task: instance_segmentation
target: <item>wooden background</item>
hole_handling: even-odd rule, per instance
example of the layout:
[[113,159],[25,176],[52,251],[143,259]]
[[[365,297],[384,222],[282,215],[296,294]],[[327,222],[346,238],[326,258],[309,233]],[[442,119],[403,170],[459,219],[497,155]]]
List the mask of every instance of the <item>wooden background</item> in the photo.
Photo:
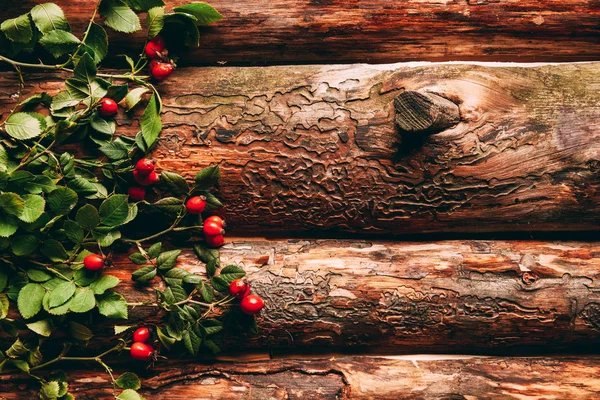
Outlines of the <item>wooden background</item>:
[[[593,0],[450,1],[324,0],[213,0],[226,19],[202,31],[200,47],[182,56],[173,78],[158,85],[165,99],[163,141],[155,153],[159,167],[187,175],[209,164],[218,162],[224,172],[220,194],[234,235],[221,253],[224,260],[244,264],[256,291],[268,301],[255,338],[225,337],[228,350],[216,362],[180,360],[137,371],[144,379],[144,395],[150,399],[363,399],[594,398],[600,396],[598,346],[600,342],[600,241],[600,63],[600,2]],[[393,99],[405,91],[438,94],[458,105],[459,123],[441,132],[417,138],[397,131]],[[112,387],[103,372],[90,365],[89,370],[73,371],[72,389],[83,398],[106,398]],[[81,33],[94,6],[94,0],[59,1],[77,34]],[[34,387],[19,374],[0,375],[0,399],[18,399]],[[18,84],[13,73],[0,66],[0,114],[12,108]],[[115,69],[121,65],[116,54],[139,52],[136,40],[109,31],[113,46],[106,65]],[[60,73],[28,73],[26,91],[60,91]],[[17,16],[41,1],[12,2],[0,11],[0,20]],[[108,272],[128,281],[133,267],[124,254]],[[120,133],[137,133],[139,114],[118,116]],[[125,284],[121,290],[129,301],[149,299],[151,292]],[[152,322],[161,317],[142,307],[131,311],[132,318]],[[201,273],[201,265],[189,251],[182,258],[181,267]],[[101,348],[110,337],[111,326],[95,326]],[[464,61],[431,64],[422,61]],[[526,64],[532,61],[564,64]],[[174,0],[169,7],[188,2]]]

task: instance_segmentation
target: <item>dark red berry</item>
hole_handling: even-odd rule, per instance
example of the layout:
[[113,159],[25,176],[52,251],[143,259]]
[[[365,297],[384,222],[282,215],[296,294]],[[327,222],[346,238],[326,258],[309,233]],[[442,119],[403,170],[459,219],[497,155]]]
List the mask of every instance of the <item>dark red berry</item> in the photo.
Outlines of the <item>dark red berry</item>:
[[188,213],[198,215],[196,214],[201,214],[204,210],[206,206],[206,198],[203,196],[192,196],[186,203],[186,209]]
[[134,178],[138,184],[139,184],[143,186],[148,186],[153,184],[159,181],[159,178],[158,174],[154,171],[147,175],[140,174],[137,170],[134,170],[133,173]]
[[218,223],[213,221],[211,222],[207,222],[205,221],[203,225],[203,230],[204,234],[208,236],[212,236],[223,235],[224,231],[222,225],[218,224]]
[[219,235],[215,236],[207,236],[205,237],[205,241],[207,245],[214,248],[222,246],[224,243],[224,236],[222,235]]
[[135,170],[137,170],[140,175],[146,176],[153,172],[155,168],[155,161],[152,159],[146,158],[142,158],[136,163]]
[[162,37],[156,36],[147,43],[145,47],[145,52],[148,57],[154,59],[160,57],[160,53],[165,49],[165,43]]
[[241,310],[248,315],[252,315],[257,313],[264,307],[264,303],[263,299],[259,296],[254,294],[250,294],[242,299],[240,303]]
[[145,188],[141,187],[137,187],[133,186],[135,187],[131,187],[128,189],[128,193],[131,199],[135,201],[140,201],[144,200],[146,193],[146,192]]
[[144,343],[139,342],[135,342],[131,345],[130,352],[132,358],[137,360],[148,361],[151,359],[154,350],[151,346]]
[[154,66],[151,71],[151,74],[156,80],[161,81],[165,79],[171,75],[174,69],[174,66],[170,63],[164,63],[160,62],[155,65]]
[[110,117],[115,115],[118,111],[118,106],[117,104],[113,99],[104,97],[100,100],[100,104],[98,110],[99,114],[104,117]]
[[141,327],[136,330],[133,335],[133,341],[136,342],[145,343],[149,340],[150,336],[150,330],[146,327]]
[[104,267],[105,263],[104,258],[97,254],[91,254],[87,256],[84,259],[83,263],[85,268],[89,270],[98,270]]
[[156,59],[152,59],[149,63],[148,65],[150,70],[151,71],[160,61]]
[[241,299],[245,297],[250,294],[250,286],[248,283],[241,279],[236,279],[231,282],[229,290],[231,295],[239,299]]
[[226,225],[225,221],[221,218],[218,216],[208,216],[204,221],[205,224],[214,223],[218,224],[221,228],[225,227]]

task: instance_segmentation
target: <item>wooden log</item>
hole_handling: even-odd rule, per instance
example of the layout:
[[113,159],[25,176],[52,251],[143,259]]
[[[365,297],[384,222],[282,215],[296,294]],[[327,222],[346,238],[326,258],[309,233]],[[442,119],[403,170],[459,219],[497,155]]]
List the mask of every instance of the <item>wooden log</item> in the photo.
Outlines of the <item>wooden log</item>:
[[[133,369],[143,377],[141,392],[146,398],[156,400],[199,399],[313,399],[317,400],[338,399],[392,400],[403,399],[513,399],[556,398],[587,399],[600,397],[600,357],[531,357],[509,358],[457,356],[408,356],[383,358],[357,357],[336,358],[329,360],[275,360],[251,363],[221,363],[206,365],[184,362],[161,362],[148,371],[132,366],[118,368],[116,374]],[[78,398],[108,398],[112,396],[112,387],[106,373],[102,369],[94,368],[85,370],[67,371],[70,391]],[[13,400],[36,396],[34,381],[19,374],[0,375],[0,399]]]
[[[238,65],[242,64],[367,62],[376,63],[429,60],[564,61],[595,60],[600,56],[600,44],[597,40],[599,9],[597,2],[585,0],[573,0],[566,2],[559,0],[521,0],[517,2],[493,1],[455,1],[423,0],[416,2],[385,0],[344,1],[340,0],[281,0],[257,2],[253,0],[211,0],[212,4],[225,16],[224,20],[202,30],[199,48],[182,55],[182,64],[211,65],[224,61]],[[82,33],[96,4],[96,0],[55,0],[64,9],[78,35]],[[137,54],[144,39],[142,31],[132,38],[111,32],[112,62],[122,53]],[[7,4],[0,13],[0,20],[14,17],[29,10],[36,2],[26,1]],[[168,0],[168,10],[190,0]]]
[[[175,77],[159,86],[164,96],[163,139],[155,154],[161,168],[177,171],[191,178],[195,171],[209,164],[220,163],[223,175],[221,193],[230,226],[239,232],[312,230],[381,233],[521,231],[542,230],[597,230],[600,225],[600,100],[600,63],[527,67],[442,64],[437,65],[323,66],[248,68],[206,68],[179,70]],[[395,126],[394,99],[404,90],[433,95],[457,106],[461,117],[457,125],[428,136],[407,136]],[[28,89],[56,91],[60,86],[47,74],[31,74]],[[140,128],[135,118],[125,116],[119,121],[121,133],[136,133]],[[17,88],[13,73],[0,76],[0,88],[9,93]],[[15,102],[6,96],[0,100],[0,113],[10,109]]]
[[[258,318],[258,336],[239,338],[236,333],[225,339],[225,349],[267,349],[273,352],[352,348],[373,353],[456,352],[481,353],[554,352],[600,344],[600,294],[596,288],[600,276],[600,243],[513,241],[447,241],[424,243],[375,242],[362,240],[288,240],[234,239],[222,249],[222,264],[238,263],[246,268],[254,291],[265,299],[266,305]],[[154,300],[153,287],[142,288],[133,286],[129,277],[135,266],[124,258],[115,259],[115,267],[105,272],[118,276],[123,282],[118,289],[131,303]],[[161,320],[154,307],[137,307],[130,312],[131,319],[153,324]],[[179,266],[201,274],[205,268],[191,252],[184,252]],[[112,323],[92,327],[100,338],[111,339]],[[92,352],[110,347],[104,340],[94,340]]]

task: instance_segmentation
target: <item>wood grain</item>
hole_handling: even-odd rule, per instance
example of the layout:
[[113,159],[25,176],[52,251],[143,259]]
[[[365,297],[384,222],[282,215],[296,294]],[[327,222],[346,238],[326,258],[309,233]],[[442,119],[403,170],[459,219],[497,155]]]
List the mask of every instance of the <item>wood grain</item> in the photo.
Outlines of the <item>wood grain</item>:
[[[170,400],[181,399],[198,400],[213,399],[332,400],[465,399],[551,399],[556,398],[587,399],[600,397],[600,357],[540,357],[506,358],[484,357],[428,357],[410,356],[405,358],[350,357],[327,360],[275,360],[251,363],[220,363],[209,365],[185,362],[163,361],[148,371],[139,366],[135,371],[143,377],[141,393],[149,400]],[[91,366],[88,370],[68,371],[69,389],[78,398],[92,399],[112,397],[112,387],[106,373]],[[0,399],[13,400],[36,396],[35,382],[16,374],[0,375]],[[117,368],[118,375],[123,369]]]
[[[159,167],[193,177],[194,172],[212,163],[221,164],[223,178],[220,192],[228,219],[235,232],[297,232],[302,230],[339,232],[388,233],[598,230],[600,218],[600,63],[536,66],[532,67],[442,64],[422,65],[417,64],[238,68],[203,68],[178,70],[174,78],[159,86],[164,96],[163,139],[155,154]],[[400,134],[395,125],[394,98],[405,90],[435,93],[458,104],[461,120],[455,127],[416,141]],[[51,74],[28,75],[28,90],[44,90],[55,93],[61,86]],[[124,116],[119,120],[120,134],[138,132],[139,109],[135,116]],[[17,87],[13,72],[0,75],[0,89],[11,94]],[[0,100],[0,112],[8,111],[15,101],[6,96]]]
[[[248,65],[314,63],[346,63],[357,62],[384,63],[406,61],[478,60],[483,61],[566,61],[597,60],[600,56],[599,28],[600,4],[594,0],[551,0],[489,1],[485,0],[451,1],[428,0],[412,1],[377,0],[260,0],[210,0],[212,4],[225,16],[224,20],[202,30],[199,48],[182,55],[182,65],[213,65],[221,61],[239,65]],[[81,34],[92,12],[97,0],[54,0],[65,9],[75,33]],[[112,46],[110,61],[114,62],[121,53],[137,54],[143,41],[143,33],[138,34],[133,38],[111,32]],[[11,18],[27,11],[39,1],[8,2],[0,12],[0,20]],[[169,9],[190,0],[170,0],[166,2]]]

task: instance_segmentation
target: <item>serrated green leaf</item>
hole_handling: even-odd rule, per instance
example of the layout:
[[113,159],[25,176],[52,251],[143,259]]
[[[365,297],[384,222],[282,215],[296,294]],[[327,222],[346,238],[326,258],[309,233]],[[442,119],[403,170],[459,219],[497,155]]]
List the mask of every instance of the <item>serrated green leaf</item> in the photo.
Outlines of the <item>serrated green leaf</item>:
[[73,321],[69,321],[69,332],[71,336],[78,340],[87,341],[93,337],[93,333],[90,329],[83,325]]
[[71,189],[61,186],[52,192],[48,197],[48,204],[50,207],[50,209],[58,215],[65,215],[69,213],[74,207],[77,203],[78,197],[77,193]]
[[220,348],[213,340],[209,339],[204,339],[202,345],[204,347],[210,350],[212,353],[213,354],[219,353],[221,350]]
[[206,319],[201,321],[201,325],[200,325],[202,329],[207,336],[215,334],[219,332],[223,329],[223,323],[217,320],[213,319]]
[[141,385],[140,379],[133,373],[129,372],[125,372],[119,376],[119,377],[115,382],[119,388],[124,389],[131,389],[136,390],[140,389]]
[[100,219],[102,224],[111,227],[118,226],[125,222],[127,218],[129,210],[128,201],[128,196],[126,195],[115,194],[111,196],[101,204],[99,209]]
[[15,193],[9,192],[4,193],[0,194],[0,207],[6,212],[14,216],[19,216],[22,214],[25,207],[25,201],[22,197]]
[[79,59],[74,69],[74,76],[78,79],[89,84],[91,84],[95,79],[97,71],[95,63],[91,55],[85,52]]
[[114,328],[115,335],[119,335],[124,332],[134,327],[135,326],[129,326],[115,325]]
[[85,237],[83,228],[75,221],[68,220],[64,222],[63,227],[65,231],[67,238],[77,245],[82,243]]
[[208,189],[216,185],[221,176],[219,165],[211,165],[211,166],[204,168],[197,173],[195,177],[195,187],[198,189]]
[[103,247],[108,247],[112,245],[117,239],[121,238],[121,232],[115,229],[99,227],[92,231],[92,236],[97,240],[99,245]]
[[106,32],[103,27],[95,23],[93,23],[90,28],[88,36],[85,42],[94,52],[94,60],[95,64],[99,64],[106,56],[108,53],[108,37]]
[[30,369],[30,368],[29,364],[25,361],[21,360],[11,360],[11,361],[15,367],[16,367],[20,370],[26,373],[29,373]]
[[40,92],[42,93],[37,93],[33,95],[22,101],[18,104],[21,106],[27,107],[28,106],[35,106],[39,104],[44,104],[49,106],[50,105],[52,101],[52,97],[45,92]]
[[100,221],[100,217],[98,211],[94,206],[90,204],[86,204],[79,209],[76,215],[76,221],[82,228],[90,230],[95,228],[99,225]]
[[103,275],[96,281],[91,284],[90,287],[94,294],[99,295],[104,294],[106,290],[116,287],[120,283],[120,279],[114,276],[110,275]]
[[90,126],[95,130],[101,133],[109,135],[113,135],[116,130],[116,122],[113,120],[106,120],[97,115],[95,115],[90,121]]
[[159,340],[164,347],[168,349],[170,349],[172,345],[176,342],[176,339],[171,337],[166,333],[165,333],[163,328],[158,328],[157,331],[158,336]]
[[78,288],[68,308],[73,312],[78,313],[84,313],[89,311],[93,309],[96,305],[94,294],[89,288]]
[[[8,297],[4,294],[0,293],[0,321],[8,316],[9,305],[9,301]],[[1,356],[0,359],[2,358]]]
[[188,193],[190,188],[187,182],[181,175],[172,172],[166,171],[161,172],[161,181],[168,188],[170,192],[176,196],[180,196]]
[[133,89],[126,95],[125,100],[125,111],[129,111],[138,104],[141,100],[141,96],[146,93],[149,92],[149,89],[145,87],[140,87],[138,88]]
[[155,94],[153,94],[145,110],[140,123],[142,135],[147,147],[149,148],[153,146],[157,139],[162,129],[162,124],[160,116],[158,100]]
[[74,283],[65,281],[52,290],[49,299],[49,307],[54,308],[64,304],[68,300],[72,298],[75,293],[76,287]]
[[23,256],[28,255],[34,253],[37,249],[39,244],[39,240],[36,236],[32,235],[21,235],[17,236],[14,236],[11,241],[11,246],[13,253],[17,256]]
[[0,270],[0,292],[2,292],[6,287],[8,280],[8,274],[4,271]]
[[0,237],[6,238],[11,236],[17,231],[18,227],[18,220],[16,217],[9,215],[2,215],[0,212]]
[[128,314],[127,311],[127,304],[123,296],[115,292],[107,292],[102,295],[98,296],[98,307],[100,314],[110,318],[119,319],[127,319]]
[[116,85],[112,84],[108,89],[107,93],[107,97],[112,99],[117,103],[124,99],[125,97],[128,93],[128,84]]
[[59,395],[60,387],[58,382],[56,381],[52,381],[44,383],[43,383],[41,388],[40,391],[40,399],[45,400],[54,400],[58,399]]
[[115,398],[118,400],[145,400],[140,394],[135,391],[131,389],[126,389]]
[[0,29],[5,35],[8,39],[14,42],[22,43],[26,43],[30,41],[33,36],[33,32],[29,18],[29,14],[24,14],[20,16],[12,19],[5,20],[0,26]]
[[163,212],[171,214],[176,214],[182,209],[183,205],[183,200],[173,197],[165,197],[153,203],[153,206],[157,208]]
[[120,160],[128,158],[128,153],[129,149],[125,144],[119,141],[113,141],[115,142],[110,142],[99,147],[99,150],[111,160]]
[[214,292],[212,288],[205,282],[203,281],[198,285],[200,290],[201,296],[205,302],[209,303],[213,303],[212,302],[214,298]]
[[27,328],[41,336],[48,337],[51,335],[52,331],[52,324],[50,319],[45,319],[39,321],[27,324]]
[[27,276],[29,280],[34,282],[41,283],[49,281],[54,276],[50,274],[50,273],[40,269],[34,269],[32,268],[27,270]]
[[71,33],[60,29],[56,29],[51,31],[50,31],[43,35],[39,42],[49,52],[56,58],[58,58],[63,55],[74,51],[80,43],[79,39]]
[[158,269],[162,271],[165,271],[172,268],[176,265],[177,259],[181,252],[181,250],[173,250],[167,251],[162,253],[157,256],[156,262]]
[[160,253],[162,249],[162,244],[163,243],[159,242],[154,244],[148,249],[147,253],[150,259],[153,259],[157,257]]
[[201,244],[195,244],[194,247],[194,251],[200,261],[207,263],[213,260],[217,260],[217,264],[218,266],[219,255],[219,251],[216,249],[210,249],[205,246]]
[[[74,275],[74,279],[77,285],[82,286],[89,286],[98,279],[98,275],[102,272],[98,271],[91,271],[84,268],[80,268],[80,269],[76,271]],[[80,262],[88,255],[92,253],[86,251],[82,253],[83,257],[77,257]]]
[[137,11],[147,11],[150,9],[154,7],[164,6],[165,5],[163,1],[161,0],[124,0],[130,7]]
[[77,177],[72,179],[67,182],[68,187],[75,191],[80,195],[85,196],[90,196],[95,194],[98,192],[97,188],[93,183],[86,179],[82,177]]
[[69,25],[61,8],[53,3],[45,3],[33,7],[31,11],[31,16],[36,26],[41,33],[47,33],[53,30],[58,29],[66,31],[70,31]]
[[190,272],[184,269],[180,268],[172,268],[165,273],[165,277],[179,279],[183,281],[183,280],[186,276],[190,275]]
[[147,21],[148,33],[147,37],[152,38],[156,36],[160,33],[164,26],[164,7],[154,7],[148,10]]
[[147,261],[145,257],[140,253],[138,252],[136,252],[131,254],[130,253],[129,258],[130,260],[137,265],[142,265],[146,263]]
[[[194,274],[192,274],[188,272],[187,274],[182,276],[183,282],[189,284],[195,284],[193,285],[200,284],[202,281],[202,277],[198,275]],[[174,270],[169,271],[170,272]]]
[[174,9],[175,12],[181,12],[193,15],[197,20],[196,25],[207,25],[220,20],[223,19],[223,15],[222,15],[213,7],[208,4],[201,2],[192,3],[176,7]]
[[193,331],[187,330],[183,332],[183,342],[186,348],[191,355],[196,356],[198,353],[201,344],[201,340]]
[[211,278],[211,282],[214,289],[219,292],[226,292],[229,290],[230,282],[228,282],[224,279],[219,276],[218,276]]
[[28,319],[36,315],[42,309],[42,301],[46,291],[42,285],[35,283],[29,283],[22,288],[19,292],[17,303],[18,309],[23,318]]
[[13,114],[6,120],[5,127],[7,133],[12,137],[19,140],[25,140],[34,138],[42,134],[42,125],[37,118],[28,113],[22,112],[18,112]]
[[67,260],[69,256],[66,251],[62,244],[58,241],[53,239],[46,239],[40,248],[40,252],[51,260],[55,262],[61,262]]
[[99,9],[101,16],[105,18],[105,24],[118,32],[131,33],[140,30],[141,28],[140,22],[138,17],[126,4],[119,0],[103,0]]
[[46,204],[44,198],[38,195],[29,194],[31,195],[24,195],[23,198],[25,203],[24,208],[22,213],[19,217],[19,219],[27,223],[31,223],[35,221],[44,213],[45,205]]
[[151,280],[156,276],[157,272],[156,268],[153,266],[147,266],[140,268],[133,273],[132,276],[133,281],[138,282],[147,282]]

